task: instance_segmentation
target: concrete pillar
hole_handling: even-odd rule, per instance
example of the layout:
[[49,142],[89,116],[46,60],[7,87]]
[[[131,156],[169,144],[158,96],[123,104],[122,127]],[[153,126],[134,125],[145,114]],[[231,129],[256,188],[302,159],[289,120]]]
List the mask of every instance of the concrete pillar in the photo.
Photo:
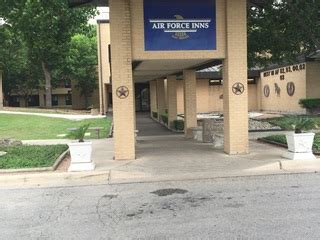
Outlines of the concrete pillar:
[[[247,16],[246,12],[247,6],[247,0],[226,0],[226,11],[227,19],[226,23],[227,43],[227,53],[224,62],[224,120],[225,130],[224,134],[225,138],[224,143],[224,148],[225,152],[232,155],[239,154],[245,154],[249,152],[248,141],[248,102],[247,69],[247,24],[246,20]],[[236,90],[240,88],[241,92]]]
[[177,91],[176,84],[177,86],[176,80],[176,76],[174,75],[172,75],[167,77],[167,95],[168,113],[168,124],[170,128],[173,128],[173,123],[177,118]]
[[188,138],[192,138],[193,136],[193,128],[197,127],[197,106],[196,85],[196,74],[195,70],[184,70],[183,72],[184,86],[184,112],[185,118],[184,116],[185,132],[185,137]]
[[153,112],[158,112],[157,103],[157,82],[155,81],[150,81],[150,101],[151,113],[151,117],[153,117]]
[[3,93],[3,87],[2,80],[3,82],[2,78],[3,80],[2,75],[3,73],[1,69],[0,72],[0,109],[4,108],[3,107],[3,100],[4,102]]
[[157,96],[158,114],[158,119],[160,120],[161,115],[165,113],[166,108],[165,107],[165,101],[166,103],[165,96],[165,90],[164,79],[158,79],[157,82]]
[[[135,159],[135,98],[132,69],[132,57],[131,34],[131,23],[130,0],[109,0],[110,14],[110,23],[111,45],[112,73],[113,95],[113,108],[115,156],[115,160],[131,160]],[[119,97],[119,93],[122,93],[126,94]]]

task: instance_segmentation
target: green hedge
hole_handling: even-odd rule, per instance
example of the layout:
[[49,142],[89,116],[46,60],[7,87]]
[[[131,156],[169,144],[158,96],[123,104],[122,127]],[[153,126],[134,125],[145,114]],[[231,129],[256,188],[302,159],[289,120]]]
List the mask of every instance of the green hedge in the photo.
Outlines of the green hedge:
[[182,120],[175,120],[173,123],[175,131],[176,130],[183,131],[184,129],[184,121]]
[[300,99],[299,103],[302,107],[306,109],[312,113],[316,112],[317,110],[320,111],[320,99]]
[[158,113],[156,112],[152,112],[152,114],[153,118],[158,119]]
[[161,121],[168,126],[168,114],[166,113],[164,114],[162,114],[161,117]]

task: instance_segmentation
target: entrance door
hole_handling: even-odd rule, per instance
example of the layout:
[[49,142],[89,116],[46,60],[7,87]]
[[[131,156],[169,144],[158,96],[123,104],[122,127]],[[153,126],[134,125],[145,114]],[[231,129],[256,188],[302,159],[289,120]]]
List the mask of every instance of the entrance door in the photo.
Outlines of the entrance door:
[[149,84],[140,83],[135,85],[135,93],[136,111],[139,112],[146,112],[150,111],[150,97]]

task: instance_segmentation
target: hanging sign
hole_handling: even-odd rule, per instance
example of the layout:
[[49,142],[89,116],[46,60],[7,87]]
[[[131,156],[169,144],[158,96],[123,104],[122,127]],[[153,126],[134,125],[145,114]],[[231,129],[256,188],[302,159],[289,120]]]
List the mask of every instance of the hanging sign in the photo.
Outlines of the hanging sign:
[[144,0],[144,27],[145,51],[165,51],[188,50],[216,50],[216,5],[215,0]]

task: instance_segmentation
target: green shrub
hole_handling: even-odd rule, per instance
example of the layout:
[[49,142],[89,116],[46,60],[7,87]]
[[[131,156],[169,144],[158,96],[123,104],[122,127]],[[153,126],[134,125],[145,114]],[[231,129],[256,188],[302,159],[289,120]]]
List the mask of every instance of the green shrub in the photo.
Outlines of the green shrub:
[[184,129],[184,120],[175,120],[173,123],[175,131],[176,130],[183,131]]
[[305,117],[291,117],[293,118],[288,118],[286,124],[288,129],[296,131],[294,132],[297,133],[302,133],[302,131],[306,131],[311,130],[317,128],[316,122],[311,118]]
[[168,126],[168,114],[166,113],[164,114],[162,114],[161,117],[161,121]]
[[318,111],[316,110],[320,110],[320,99],[300,99],[299,103],[303,108],[307,109],[310,113],[314,113]]
[[274,136],[269,136],[264,138],[264,139],[275,142],[287,145],[286,135],[285,137],[285,135],[272,135]]
[[152,114],[153,118],[158,119],[158,113],[156,112],[152,112]]
[[87,124],[83,125],[68,133],[66,137],[72,139],[78,140],[80,142],[84,142],[85,135],[87,131],[89,128],[90,124]]
[[[270,136],[263,138],[261,139],[263,139],[278,143],[287,145],[286,135],[285,137],[285,135],[272,135],[274,136]],[[316,134],[314,141],[313,148],[315,151],[319,152],[320,150],[320,134]]]

